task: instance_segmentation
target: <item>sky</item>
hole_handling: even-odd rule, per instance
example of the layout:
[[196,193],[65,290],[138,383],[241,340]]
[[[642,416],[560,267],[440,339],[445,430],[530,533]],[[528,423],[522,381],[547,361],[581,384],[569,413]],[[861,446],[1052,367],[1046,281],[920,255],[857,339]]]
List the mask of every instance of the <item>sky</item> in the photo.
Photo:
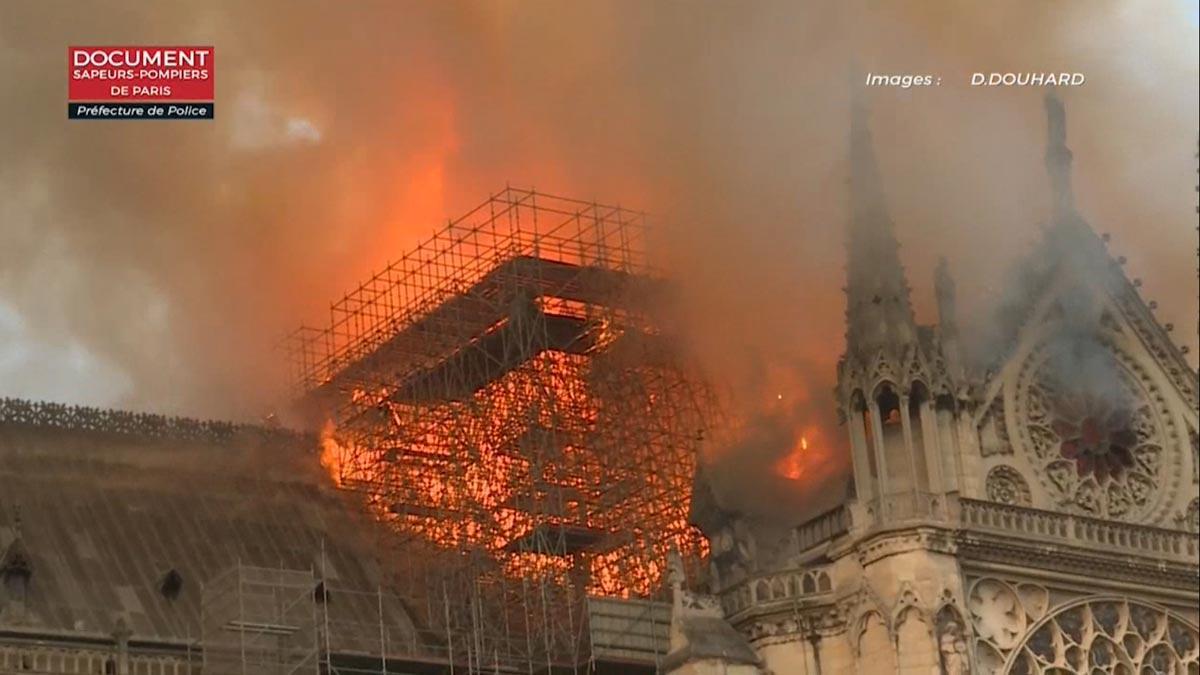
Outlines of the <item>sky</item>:
[[[786,393],[782,418],[762,422],[809,430],[829,449],[840,443],[830,391],[843,336],[843,239],[849,99],[863,73],[935,75],[943,84],[924,88],[875,88],[865,92],[886,191],[920,320],[934,321],[931,287],[935,260],[948,257],[968,323],[984,326],[1012,267],[1035,247],[1050,204],[1042,157],[1045,132],[1040,89],[969,87],[972,72],[1084,72],[1087,84],[1064,91],[1079,208],[1137,278],[1196,358],[1197,3],[1176,0],[959,2],[551,2],[544,0],[469,2],[331,2],[81,3],[50,0],[5,2],[0,10],[0,321],[0,395],[197,416],[255,420],[284,405],[286,386],[279,340],[300,323],[321,324],[332,300],[506,183],[651,210],[668,235],[670,261],[691,302],[696,352],[751,412]],[[74,44],[212,44],[217,52],[215,122],[71,122],[65,116],[65,47]]]

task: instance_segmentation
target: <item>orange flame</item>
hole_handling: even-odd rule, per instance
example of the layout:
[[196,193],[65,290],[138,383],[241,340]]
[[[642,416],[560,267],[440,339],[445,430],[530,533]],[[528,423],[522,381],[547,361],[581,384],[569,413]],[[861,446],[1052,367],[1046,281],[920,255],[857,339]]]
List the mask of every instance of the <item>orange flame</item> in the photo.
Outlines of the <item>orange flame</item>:
[[345,453],[334,435],[335,427],[331,420],[327,420],[322,427],[319,438],[320,444],[320,464],[327,472],[336,486],[342,487],[343,465],[343,460]]
[[[529,365],[541,372],[516,371],[475,393],[468,404],[472,413],[442,417],[439,410],[414,412],[390,400],[386,392],[354,392],[350,401],[368,411],[390,410],[396,435],[376,447],[335,435],[334,423],[327,423],[321,433],[321,464],[338,487],[363,492],[370,513],[406,536],[415,536],[448,550],[467,548],[487,551],[511,576],[547,576],[565,580],[585,563],[590,593],[625,596],[653,592],[661,582],[661,561],[672,547],[698,559],[707,553],[707,542],[688,522],[691,467],[681,465],[676,473],[639,475],[617,457],[588,446],[598,426],[612,423],[613,415],[640,414],[636,407],[616,409],[596,398],[589,385],[587,356],[545,351]],[[514,548],[514,543],[556,532],[558,528],[593,533],[606,548],[581,560],[577,554],[557,555]],[[679,496],[666,503],[650,502],[640,495],[646,490]],[[644,414],[660,415],[658,393],[647,394]],[[616,499],[606,484],[629,485],[629,496]]]
[[800,480],[804,475],[806,455],[809,447],[807,438],[802,435],[797,443],[790,452],[779,459],[775,465],[775,472],[782,477],[792,480]]

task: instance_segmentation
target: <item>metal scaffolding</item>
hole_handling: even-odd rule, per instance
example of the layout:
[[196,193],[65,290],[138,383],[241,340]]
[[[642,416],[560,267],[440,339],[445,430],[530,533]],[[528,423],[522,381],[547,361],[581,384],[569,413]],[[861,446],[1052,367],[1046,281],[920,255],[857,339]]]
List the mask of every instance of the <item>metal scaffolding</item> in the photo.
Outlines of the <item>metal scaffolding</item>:
[[312,572],[244,566],[239,564],[207,582],[201,592],[203,672],[209,675],[297,675],[303,673],[319,675],[319,655],[317,613],[312,592],[316,583]]
[[647,265],[644,215],[626,209],[509,188],[495,195],[332,305],[329,327],[297,331],[290,343],[302,407],[332,422],[323,457],[341,487],[361,492],[374,517],[391,524],[391,565],[426,627],[442,639],[450,659],[469,672],[579,665],[588,659],[587,596],[647,597],[661,589],[666,555],[672,546],[694,560],[703,556],[704,538],[686,522],[697,448],[708,418],[708,392],[681,357],[663,309],[671,288]]

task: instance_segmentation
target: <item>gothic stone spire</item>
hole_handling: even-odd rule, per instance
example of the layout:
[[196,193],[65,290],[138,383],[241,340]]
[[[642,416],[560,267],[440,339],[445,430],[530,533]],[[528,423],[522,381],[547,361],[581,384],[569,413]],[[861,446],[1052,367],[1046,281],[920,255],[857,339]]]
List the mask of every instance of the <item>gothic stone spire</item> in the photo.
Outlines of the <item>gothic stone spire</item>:
[[1045,161],[1052,187],[1054,202],[1054,212],[1056,220],[1063,220],[1063,216],[1068,216],[1074,212],[1074,201],[1071,186],[1071,173],[1072,153],[1066,144],[1066,123],[1064,106],[1062,102],[1052,90],[1046,95],[1045,102],[1048,134]]
[[864,106],[856,98],[852,107],[850,142],[850,215],[847,239],[848,258],[847,271],[847,351],[873,352],[886,345],[895,346],[907,345],[915,339],[915,326],[905,274],[900,261],[894,227],[887,209]]

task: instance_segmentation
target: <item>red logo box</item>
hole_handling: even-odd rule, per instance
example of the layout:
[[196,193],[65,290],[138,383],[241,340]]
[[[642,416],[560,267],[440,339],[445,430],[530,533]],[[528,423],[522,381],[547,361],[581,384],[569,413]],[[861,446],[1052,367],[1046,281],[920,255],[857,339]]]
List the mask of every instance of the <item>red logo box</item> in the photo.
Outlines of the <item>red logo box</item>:
[[214,48],[210,46],[73,46],[68,48],[68,100],[73,101],[212,101],[214,97]]

